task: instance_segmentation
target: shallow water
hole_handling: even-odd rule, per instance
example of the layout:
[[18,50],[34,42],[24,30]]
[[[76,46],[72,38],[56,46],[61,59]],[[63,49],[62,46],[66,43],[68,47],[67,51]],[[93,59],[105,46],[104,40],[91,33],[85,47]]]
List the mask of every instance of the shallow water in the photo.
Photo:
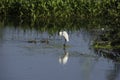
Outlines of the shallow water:
[[[48,34],[48,32],[38,32],[34,30],[26,30],[24,33],[24,30],[20,29],[8,28],[8,27],[0,30],[0,80],[120,80],[120,64],[109,59],[96,55],[94,51],[90,46],[91,42],[93,38],[91,34],[85,30],[83,29],[77,31],[71,32],[69,32],[70,40],[67,44],[66,42],[66,48],[63,48],[64,40],[63,38],[59,37],[57,33],[53,35]],[[30,40],[35,40],[38,42],[34,43],[30,43],[28,41]],[[50,43],[46,43],[40,42],[43,40],[48,40],[49,42]]]

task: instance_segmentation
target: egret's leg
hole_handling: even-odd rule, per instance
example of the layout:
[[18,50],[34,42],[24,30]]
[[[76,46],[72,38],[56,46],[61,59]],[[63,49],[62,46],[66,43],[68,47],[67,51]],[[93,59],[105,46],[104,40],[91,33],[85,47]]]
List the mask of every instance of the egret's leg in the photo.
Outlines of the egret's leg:
[[66,48],[66,39],[63,45],[63,46],[64,51]]

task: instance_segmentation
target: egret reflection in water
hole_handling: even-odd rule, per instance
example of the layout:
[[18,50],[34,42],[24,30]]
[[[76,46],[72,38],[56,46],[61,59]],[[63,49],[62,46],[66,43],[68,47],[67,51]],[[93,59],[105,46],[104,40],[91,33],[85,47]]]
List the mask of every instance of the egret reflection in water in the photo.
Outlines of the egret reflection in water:
[[66,64],[68,60],[69,56],[69,53],[67,52],[65,53],[64,54],[64,55],[60,57],[59,58],[59,63],[62,64]]
[[69,55],[68,51],[65,50],[67,49],[62,49],[64,50],[64,54],[63,55],[59,57],[59,63],[62,64],[66,64],[68,61]]

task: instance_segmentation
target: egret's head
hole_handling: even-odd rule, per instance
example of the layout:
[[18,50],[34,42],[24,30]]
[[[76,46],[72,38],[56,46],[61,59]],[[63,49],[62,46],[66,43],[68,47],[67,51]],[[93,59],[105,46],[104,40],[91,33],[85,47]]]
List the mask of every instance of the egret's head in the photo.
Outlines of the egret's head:
[[63,31],[62,33],[60,30],[59,35],[60,36],[62,36]]

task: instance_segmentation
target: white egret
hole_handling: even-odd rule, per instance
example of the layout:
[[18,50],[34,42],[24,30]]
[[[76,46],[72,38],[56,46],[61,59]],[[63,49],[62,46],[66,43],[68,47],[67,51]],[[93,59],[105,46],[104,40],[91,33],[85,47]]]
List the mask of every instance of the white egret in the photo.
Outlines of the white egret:
[[69,42],[69,36],[67,32],[65,31],[61,31],[60,30],[59,35],[64,37],[65,41]]
[[66,45],[66,42],[69,42],[69,36],[67,32],[65,31],[60,31],[59,34],[59,36],[63,36],[65,40],[65,43],[63,45],[65,50]]

